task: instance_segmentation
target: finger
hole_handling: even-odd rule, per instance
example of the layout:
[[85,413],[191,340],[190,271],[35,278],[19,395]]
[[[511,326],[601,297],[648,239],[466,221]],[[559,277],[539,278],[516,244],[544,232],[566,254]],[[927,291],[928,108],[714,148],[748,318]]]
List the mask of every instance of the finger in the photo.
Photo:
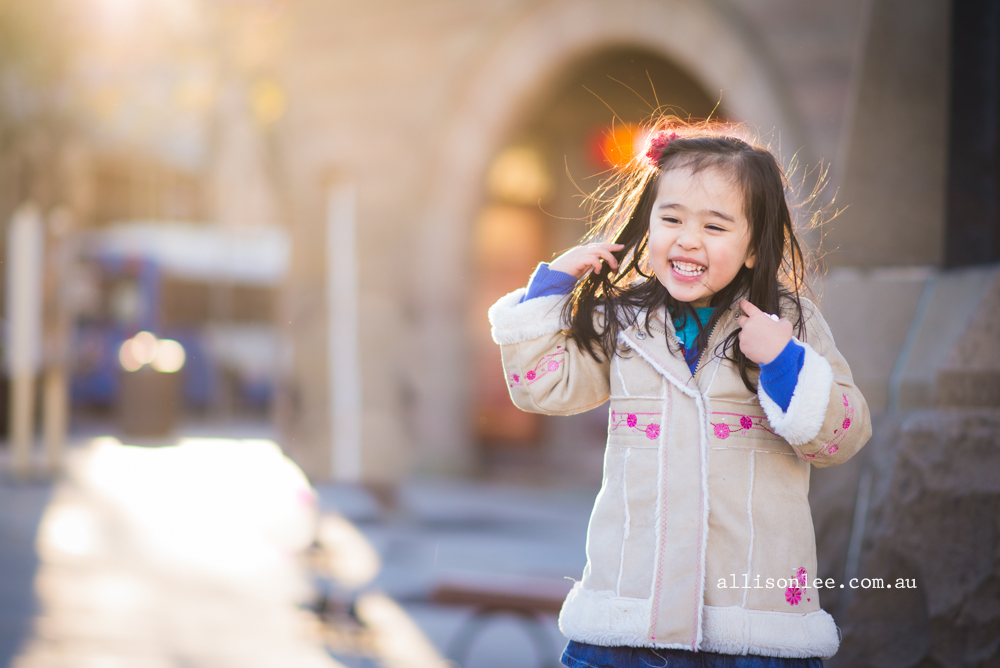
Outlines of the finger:
[[743,298],[740,302],[740,307],[749,318],[762,313],[763,312],[759,309],[748,300]]
[[618,261],[609,250],[603,249],[597,249],[598,255],[606,261],[612,269],[617,270],[618,266]]

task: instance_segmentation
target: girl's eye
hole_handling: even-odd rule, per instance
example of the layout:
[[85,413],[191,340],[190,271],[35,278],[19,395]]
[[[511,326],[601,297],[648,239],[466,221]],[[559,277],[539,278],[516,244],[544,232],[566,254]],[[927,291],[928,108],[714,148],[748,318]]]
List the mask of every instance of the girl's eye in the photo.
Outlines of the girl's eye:
[[663,217],[661,220],[666,223],[671,224],[675,224],[680,222],[677,218],[673,217]]
[[718,225],[709,225],[705,227],[707,229],[715,231],[725,231],[725,228],[722,227]]

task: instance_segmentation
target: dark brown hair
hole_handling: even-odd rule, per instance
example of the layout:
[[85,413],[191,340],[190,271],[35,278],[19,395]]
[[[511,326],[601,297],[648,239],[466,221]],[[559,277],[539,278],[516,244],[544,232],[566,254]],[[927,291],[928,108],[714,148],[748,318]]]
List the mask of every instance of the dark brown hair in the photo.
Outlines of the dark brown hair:
[[[652,313],[664,305],[675,318],[696,317],[692,305],[674,299],[648,268],[648,242],[649,224],[660,176],[671,169],[690,169],[694,173],[711,168],[730,174],[744,196],[744,213],[751,229],[748,250],[756,257],[753,268],[742,267],[732,281],[712,297],[711,306],[720,306],[700,329],[696,347],[705,354],[709,335],[725,309],[742,296],[767,313],[780,313],[782,300],[794,301],[793,324],[797,337],[805,336],[800,298],[805,272],[804,257],[796,237],[787,197],[791,189],[785,174],[770,150],[734,136],[736,127],[714,122],[690,124],[669,116],[653,126],[650,137],[663,132],[678,134],[657,156],[636,158],[591,197],[598,206],[598,222],[585,237],[584,242],[609,241],[625,245],[616,255],[621,267],[613,276],[609,270],[590,274],[577,284],[563,312],[573,339],[593,356],[603,353],[609,358],[618,351],[618,334],[625,328],[637,325],[640,315],[645,313],[644,326],[648,332]],[[721,352],[735,363],[748,390],[757,391],[747,371],[759,368],[740,351],[736,330],[721,343]],[[595,310],[602,315],[595,321]]]

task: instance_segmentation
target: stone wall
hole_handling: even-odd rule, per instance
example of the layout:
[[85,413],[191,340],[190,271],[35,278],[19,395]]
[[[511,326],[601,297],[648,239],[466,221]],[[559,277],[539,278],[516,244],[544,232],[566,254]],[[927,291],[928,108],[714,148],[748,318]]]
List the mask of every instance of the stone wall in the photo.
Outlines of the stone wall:
[[[937,379],[921,396],[933,398],[926,408],[890,411],[875,417],[872,441],[847,464],[814,472],[810,496],[819,550],[819,576],[847,585],[821,594],[824,608],[833,613],[845,636],[839,653],[827,663],[830,667],[923,668],[1000,665],[1000,402],[995,388],[1000,366],[1000,277],[995,268],[986,268],[987,288],[953,336],[938,338],[942,348],[913,377]],[[968,282],[969,272],[947,272],[937,279],[945,284]],[[849,580],[880,579],[885,587],[851,589]],[[929,332],[941,331],[947,323],[940,323]],[[896,587],[900,579],[915,586]]]
[[1000,478],[1000,410],[966,408],[919,410],[899,420],[893,438],[885,440],[866,462],[872,479],[861,557],[853,577],[883,581],[885,588],[847,589],[834,602],[844,636],[840,652],[826,664],[832,668],[921,668],[1000,665]]

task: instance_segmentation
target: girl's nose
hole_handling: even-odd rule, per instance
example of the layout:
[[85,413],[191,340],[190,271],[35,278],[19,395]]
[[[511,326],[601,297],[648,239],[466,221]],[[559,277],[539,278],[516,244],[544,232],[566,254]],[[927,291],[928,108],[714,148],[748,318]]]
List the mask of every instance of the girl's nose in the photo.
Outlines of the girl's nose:
[[700,233],[696,230],[686,227],[681,230],[681,231],[677,241],[678,245],[686,249],[694,249],[700,247],[701,243]]

